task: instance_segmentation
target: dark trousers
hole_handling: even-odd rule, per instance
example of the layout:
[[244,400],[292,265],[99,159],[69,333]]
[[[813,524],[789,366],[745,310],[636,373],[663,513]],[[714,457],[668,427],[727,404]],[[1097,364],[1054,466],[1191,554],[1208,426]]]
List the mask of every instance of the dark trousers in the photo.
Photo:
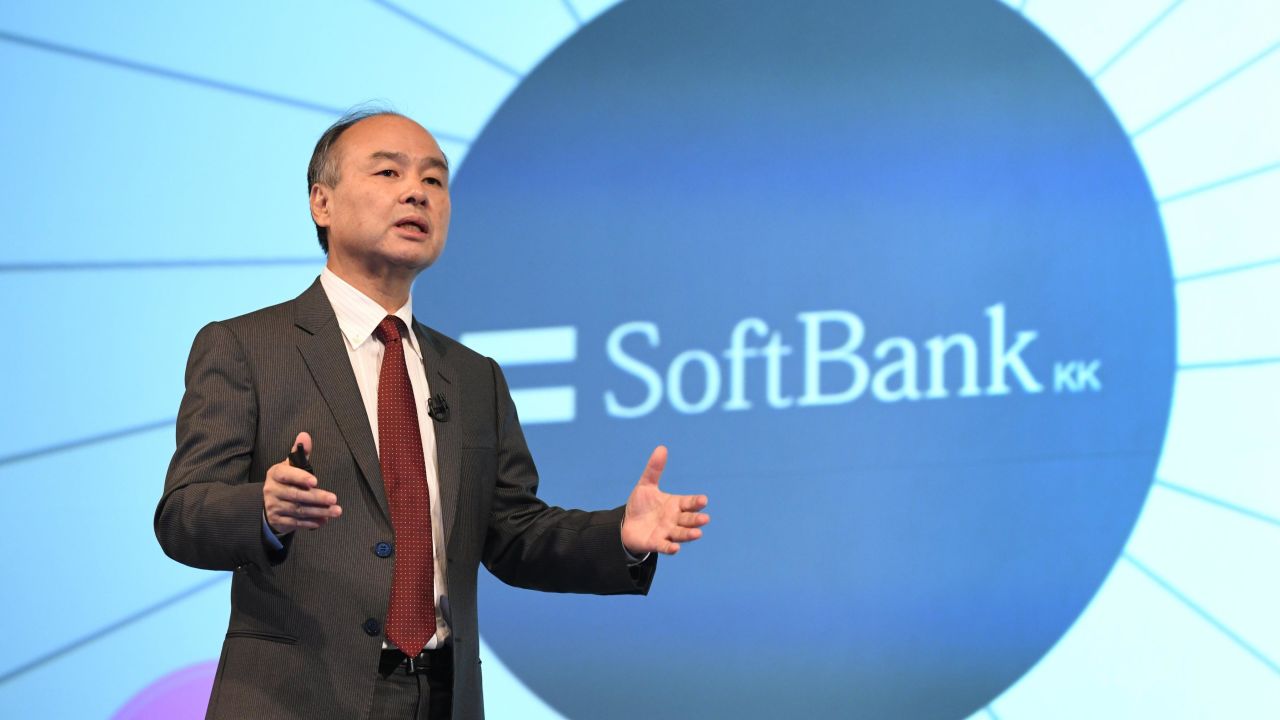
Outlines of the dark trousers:
[[409,674],[401,667],[389,670],[380,670],[377,674],[370,720],[452,720],[452,690],[453,678],[452,667],[432,668]]

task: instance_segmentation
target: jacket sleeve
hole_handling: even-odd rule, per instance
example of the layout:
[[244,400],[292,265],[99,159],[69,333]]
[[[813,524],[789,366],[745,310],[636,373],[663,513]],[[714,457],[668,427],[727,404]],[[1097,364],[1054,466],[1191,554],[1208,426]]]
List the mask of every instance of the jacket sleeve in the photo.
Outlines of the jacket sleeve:
[[495,488],[484,554],[484,566],[506,584],[543,591],[606,594],[647,594],[656,566],[656,555],[637,565],[629,561],[621,539],[622,507],[604,511],[591,512],[550,507],[536,496],[539,478],[521,429],[515,406],[500,368],[490,360],[495,386],[497,435]]
[[222,323],[209,323],[195,338],[186,369],[185,390],[176,424],[176,449],[167,473],[164,489],[154,517],[154,530],[165,553],[175,560],[194,567],[230,571],[245,564],[265,565],[280,561],[284,551],[270,550],[263,537],[263,478],[250,478],[257,426],[258,398],[243,347],[232,331]]

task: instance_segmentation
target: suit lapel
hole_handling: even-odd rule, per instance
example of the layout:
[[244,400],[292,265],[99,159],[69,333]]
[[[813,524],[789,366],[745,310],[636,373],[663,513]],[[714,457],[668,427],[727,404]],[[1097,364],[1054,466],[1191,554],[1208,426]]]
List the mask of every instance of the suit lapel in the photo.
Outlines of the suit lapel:
[[302,332],[298,333],[297,346],[319,390],[331,412],[363,476],[386,519],[390,523],[390,514],[376,449],[368,418],[332,306],[318,280],[296,300],[295,324]]
[[461,397],[459,388],[453,384],[453,373],[443,347],[431,331],[415,320],[414,329],[423,357],[424,367],[432,395],[443,395],[449,408],[452,422],[440,422],[432,420],[436,442],[437,477],[442,505],[441,512],[446,548],[451,537],[457,510],[460,487],[461,424],[457,417],[462,408],[465,398]]

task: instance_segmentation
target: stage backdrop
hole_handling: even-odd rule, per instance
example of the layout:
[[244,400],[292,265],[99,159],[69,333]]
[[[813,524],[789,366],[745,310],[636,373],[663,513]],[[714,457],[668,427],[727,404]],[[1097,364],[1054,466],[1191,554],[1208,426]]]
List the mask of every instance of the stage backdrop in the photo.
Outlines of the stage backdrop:
[[228,613],[228,575],[183,568],[161,554],[150,526],[169,456],[186,352],[199,326],[297,295],[323,265],[307,213],[303,177],[314,138],[346,108],[369,99],[389,103],[435,132],[454,165],[454,221],[445,255],[414,287],[416,316],[503,363],[551,503],[595,508],[621,503],[654,443],[671,446],[666,486],[712,496],[709,536],[663,565],[647,599],[537,595],[486,581],[482,590],[486,698],[492,718],[637,718],[686,717],[1051,718],[1280,717],[1280,330],[1280,6],[1261,0],[771,2],[674,0],[429,3],[379,1],[338,3],[54,3],[0,9],[0,72],[4,79],[1,281],[5,337],[0,471],[4,640],[0,647],[0,715],[18,717],[182,717],[203,712]]

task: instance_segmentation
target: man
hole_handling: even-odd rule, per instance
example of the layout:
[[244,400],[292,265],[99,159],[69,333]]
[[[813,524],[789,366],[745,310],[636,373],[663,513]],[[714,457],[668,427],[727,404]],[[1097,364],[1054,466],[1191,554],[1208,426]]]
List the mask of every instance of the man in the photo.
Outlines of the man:
[[177,446],[155,516],[156,534],[167,555],[194,567],[233,571],[231,617],[208,710],[209,717],[246,718],[483,717],[476,590],[479,563],[509,584],[541,590],[606,594],[647,593],[659,553],[673,554],[708,522],[705,496],[671,496],[658,488],[667,450],[656,448],[624,507],[598,513],[548,507],[535,497],[538,479],[501,371],[494,363],[415,321],[410,296],[413,279],[437,258],[445,245],[450,215],[448,164],[436,141],[419,124],[394,113],[368,113],[345,116],[320,138],[308,172],[312,216],[328,259],[320,279],[293,301],[204,327],[193,344],[177,427]]

